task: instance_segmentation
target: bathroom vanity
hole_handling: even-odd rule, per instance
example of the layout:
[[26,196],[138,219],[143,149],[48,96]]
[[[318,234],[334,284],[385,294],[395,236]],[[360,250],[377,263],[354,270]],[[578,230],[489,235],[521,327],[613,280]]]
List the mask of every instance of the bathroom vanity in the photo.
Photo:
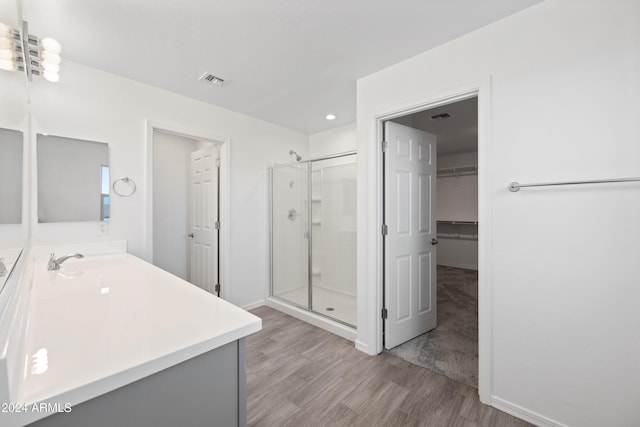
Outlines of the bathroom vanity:
[[[261,329],[261,319],[126,252],[122,243],[111,243],[104,247],[31,248],[22,283],[20,299],[16,296],[17,306],[23,313],[16,313],[11,320],[22,334],[8,334],[9,348],[21,348],[17,353],[6,352],[0,360],[8,368],[8,401],[12,403],[0,416],[3,426],[169,426],[241,426],[246,424],[244,337]],[[50,250],[60,254],[83,251],[85,258],[67,260],[58,271],[47,271],[47,261]]]

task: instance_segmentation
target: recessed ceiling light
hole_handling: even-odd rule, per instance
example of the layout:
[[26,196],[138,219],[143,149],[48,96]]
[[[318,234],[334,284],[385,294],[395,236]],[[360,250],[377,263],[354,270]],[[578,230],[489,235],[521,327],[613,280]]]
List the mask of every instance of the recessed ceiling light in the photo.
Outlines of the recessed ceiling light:
[[328,114],[324,117],[328,120],[332,120],[336,119],[336,116],[333,114]]

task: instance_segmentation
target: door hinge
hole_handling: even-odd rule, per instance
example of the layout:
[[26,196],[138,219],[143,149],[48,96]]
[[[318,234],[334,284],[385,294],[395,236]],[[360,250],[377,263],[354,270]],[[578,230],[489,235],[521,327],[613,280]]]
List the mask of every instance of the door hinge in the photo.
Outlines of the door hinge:
[[220,222],[221,221],[216,221],[214,224],[214,229],[216,230],[220,230],[221,225]]
[[381,311],[382,319],[387,319],[388,317],[388,312],[386,308],[382,308],[382,313]]
[[221,163],[220,160],[221,159],[216,159],[215,164],[216,167],[219,168],[220,168]]
[[214,285],[214,292],[218,293],[219,295],[221,287],[221,286],[219,283]]
[[388,225],[384,224],[383,224],[381,228],[382,235],[384,236],[388,235]]
[[388,141],[384,140],[383,142],[382,140],[382,152],[387,152],[388,150],[388,145],[389,147]]

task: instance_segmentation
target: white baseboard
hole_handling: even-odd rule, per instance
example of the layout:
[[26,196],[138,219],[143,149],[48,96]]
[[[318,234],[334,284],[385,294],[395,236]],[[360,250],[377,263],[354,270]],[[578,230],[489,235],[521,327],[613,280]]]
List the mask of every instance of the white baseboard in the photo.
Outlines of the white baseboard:
[[568,427],[567,425],[549,418],[507,401],[497,397],[493,396],[491,398],[491,406],[502,411],[528,422],[540,427]]
[[355,340],[355,345],[356,349],[369,355],[374,356],[378,353],[372,352],[370,346],[366,344],[359,340]]
[[290,315],[320,328],[326,330],[350,341],[355,341],[357,335],[355,329],[334,321],[325,317],[287,304],[272,298],[267,298],[265,302],[267,306]]
[[261,306],[265,305],[265,300],[263,299],[258,301],[242,306],[241,308],[247,311],[257,308]]

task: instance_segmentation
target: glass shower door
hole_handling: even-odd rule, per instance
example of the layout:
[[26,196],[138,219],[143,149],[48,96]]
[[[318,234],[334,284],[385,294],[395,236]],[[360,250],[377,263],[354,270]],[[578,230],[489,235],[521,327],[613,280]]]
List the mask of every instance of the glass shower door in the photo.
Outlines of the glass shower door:
[[356,198],[357,177],[356,154],[334,158],[312,161],[311,172],[311,191],[312,281],[312,300],[311,309],[315,312],[351,326],[356,326],[356,249],[357,213]]
[[304,308],[309,309],[309,259],[308,220],[309,216],[308,201],[309,186],[308,177],[308,163],[301,163],[292,165],[274,166],[271,170],[271,213],[272,295]]

